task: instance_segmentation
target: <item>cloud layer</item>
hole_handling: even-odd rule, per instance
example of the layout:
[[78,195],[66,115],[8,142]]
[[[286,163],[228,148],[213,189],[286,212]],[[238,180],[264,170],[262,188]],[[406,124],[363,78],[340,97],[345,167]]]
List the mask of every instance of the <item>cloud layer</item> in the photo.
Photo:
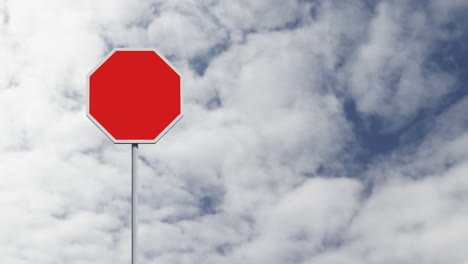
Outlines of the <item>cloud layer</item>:
[[468,4],[463,1],[275,1],[147,1],[2,1],[0,5],[0,165],[2,173],[0,184],[0,263],[130,263],[130,146],[114,145],[85,117],[86,74],[114,47],[142,47],[159,49],[178,69],[184,78],[184,117],[158,144],[141,146],[140,245],[140,263],[466,263],[468,258],[464,245],[468,242],[466,218],[468,156],[467,75]]

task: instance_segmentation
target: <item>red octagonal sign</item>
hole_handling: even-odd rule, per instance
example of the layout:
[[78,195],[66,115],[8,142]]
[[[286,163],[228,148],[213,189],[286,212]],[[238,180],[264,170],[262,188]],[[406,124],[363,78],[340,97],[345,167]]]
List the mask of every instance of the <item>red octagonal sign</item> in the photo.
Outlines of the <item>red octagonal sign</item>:
[[181,88],[181,78],[179,74],[166,58],[160,55],[154,50],[145,49],[141,50],[115,49],[89,74],[88,81],[87,116],[115,143],[155,143],[182,117]]

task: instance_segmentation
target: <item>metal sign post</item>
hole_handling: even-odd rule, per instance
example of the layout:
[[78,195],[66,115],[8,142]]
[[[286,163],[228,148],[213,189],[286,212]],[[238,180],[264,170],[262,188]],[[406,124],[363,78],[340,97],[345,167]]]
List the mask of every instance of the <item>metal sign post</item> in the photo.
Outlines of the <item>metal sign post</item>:
[[138,144],[154,144],[182,118],[182,101],[181,76],[168,60],[153,49],[132,49],[118,48],[109,53],[104,60],[95,67],[87,76],[87,106],[86,113],[88,117],[115,144],[132,144],[132,157],[131,168],[132,172],[131,215],[131,264],[137,264],[138,250],[138,213],[137,215],[139,182],[138,175]]
[[139,185],[138,176],[138,144],[132,144],[132,166],[131,164],[132,172],[132,217],[131,215],[132,228],[131,232],[132,236],[131,242],[132,246],[132,264],[137,264],[138,244],[138,220],[137,216],[138,200],[138,189]]

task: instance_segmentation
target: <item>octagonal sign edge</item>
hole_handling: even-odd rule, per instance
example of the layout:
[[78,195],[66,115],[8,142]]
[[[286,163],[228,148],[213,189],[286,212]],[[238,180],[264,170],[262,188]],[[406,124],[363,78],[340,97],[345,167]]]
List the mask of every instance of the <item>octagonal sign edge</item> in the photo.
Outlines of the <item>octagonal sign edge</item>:
[[[153,144],[157,142],[179,121],[183,116],[183,78],[179,72],[172,64],[169,60],[163,56],[156,49],[152,48],[115,48],[105,56],[87,75],[86,86],[86,114],[89,119],[115,144],[130,144],[134,143],[139,144]],[[106,130],[103,125],[90,114],[90,77],[117,51],[152,51],[168,65],[179,77],[180,99],[180,112],[154,139],[150,140],[128,139],[116,139],[110,132]]]

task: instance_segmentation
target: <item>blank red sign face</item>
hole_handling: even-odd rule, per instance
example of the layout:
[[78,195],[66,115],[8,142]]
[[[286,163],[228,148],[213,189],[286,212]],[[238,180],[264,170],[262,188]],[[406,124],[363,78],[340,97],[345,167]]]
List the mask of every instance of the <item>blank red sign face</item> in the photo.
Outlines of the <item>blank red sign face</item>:
[[88,76],[88,117],[115,143],[155,143],[181,116],[181,78],[169,62],[152,50],[128,50],[116,49]]

